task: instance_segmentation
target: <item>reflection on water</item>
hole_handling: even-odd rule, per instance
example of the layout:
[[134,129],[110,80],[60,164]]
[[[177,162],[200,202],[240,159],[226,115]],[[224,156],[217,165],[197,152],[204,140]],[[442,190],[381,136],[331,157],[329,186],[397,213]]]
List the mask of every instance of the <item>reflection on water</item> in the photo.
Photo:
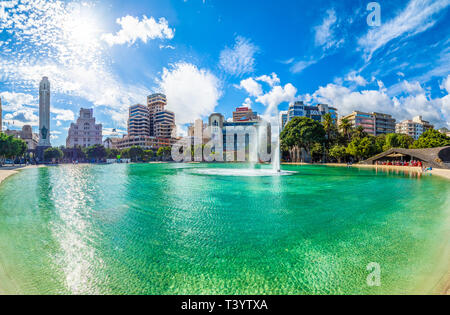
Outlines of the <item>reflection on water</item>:
[[97,254],[95,249],[90,243],[95,237],[95,232],[92,227],[92,221],[90,217],[93,215],[95,206],[92,193],[96,191],[95,182],[95,172],[89,171],[90,166],[64,167],[53,170],[55,179],[53,187],[43,199],[52,201],[56,217],[50,224],[54,239],[58,241],[60,249],[53,258],[55,265],[62,269],[65,277],[65,283],[69,292],[73,294],[92,294],[101,293],[96,290],[95,284],[96,282],[94,275],[95,268],[101,268],[103,263],[101,259]]
[[[70,166],[26,170],[2,184],[0,191],[0,288],[7,279],[15,279],[11,291],[22,293],[55,293],[208,294],[391,293],[413,292],[424,279],[435,281],[446,264],[437,261],[449,261],[441,240],[448,236],[450,184],[446,181],[426,176],[419,178],[413,176],[369,170],[338,168],[286,166],[284,170],[292,176],[232,176],[243,172],[243,167],[236,165],[216,165],[148,164],[144,165]],[[382,287],[368,288],[366,265],[371,262],[380,263],[383,272]]]

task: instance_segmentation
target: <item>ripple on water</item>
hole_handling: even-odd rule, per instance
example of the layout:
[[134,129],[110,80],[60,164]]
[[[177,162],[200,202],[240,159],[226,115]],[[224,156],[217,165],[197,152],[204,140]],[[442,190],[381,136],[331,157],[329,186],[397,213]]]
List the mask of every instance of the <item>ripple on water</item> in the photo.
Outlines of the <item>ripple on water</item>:
[[[448,234],[448,227],[450,184],[445,181],[429,177],[411,179],[405,176],[342,168],[305,167],[289,166],[281,174],[298,176],[280,176],[267,169],[246,170],[234,165],[204,165],[188,166],[167,164],[142,165],[70,166],[24,171],[3,183],[0,192],[0,264],[9,277],[0,274],[0,287],[8,279],[14,279],[14,285],[20,293],[51,293],[218,294],[308,294],[403,293],[412,292],[423,279],[435,273],[437,252],[443,252],[441,242]],[[369,288],[366,283],[367,265],[371,262],[379,262],[382,268],[382,288]]]

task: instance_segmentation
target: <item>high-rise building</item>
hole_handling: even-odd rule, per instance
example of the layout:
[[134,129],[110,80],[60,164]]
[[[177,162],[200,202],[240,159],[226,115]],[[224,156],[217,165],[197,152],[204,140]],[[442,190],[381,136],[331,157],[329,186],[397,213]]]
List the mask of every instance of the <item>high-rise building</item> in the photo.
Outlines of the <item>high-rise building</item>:
[[395,133],[396,125],[396,119],[392,117],[392,115],[380,113],[371,113],[374,115],[375,121],[375,134],[376,136],[386,134]]
[[288,122],[288,111],[280,111],[280,122],[281,130],[283,130],[287,124]]
[[39,138],[40,138],[38,146],[43,148],[51,146],[50,139],[50,83],[47,77],[43,77],[42,81],[40,82],[39,93]]
[[161,138],[166,139],[175,138],[176,134],[175,115],[173,112],[166,110],[155,112],[154,117],[154,136],[157,138]]
[[336,124],[338,118],[337,109],[326,104],[319,104],[316,106],[311,106],[305,105],[303,101],[298,101],[290,104],[288,111],[284,115],[284,126],[283,123],[283,116],[281,116],[282,120],[282,124],[283,128],[290,121],[295,117],[307,117],[314,120],[319,122],[323,121],[324,114],[330,114]]
[[80,115],[76,123],[72,123],[70,127],[68,132],[68,136],[66,140],[66,148],[72,148],[76,146],[85,147],[102,144],[102,124],[96,124],[96,120],[93,115],[93,109],[83,109],[83,107],[80,111]]
[[139,104],[129,107],[128,131],[128,136],[150,136],[150,120],[148,107],[144,105]]
[[246,107],[239,107],[241,108],[236,108],[236,109],[233,113],[233,122],[242,122],[259,120],[259,118],[256,112],[252,112],[254,111],[250,108]]
[[341,119],[347,119],[354,129],[360,126],[363,127],[365,132],[371,135],[376,136],[386,134],[395,133],[395,124],[396,120],[391,115],[380,113],[370,113],[356,111],[346,116]]
[[157,113],[163,111],[165,107],[167,104],[167,99],[165,95],[164,94],[156,93],[158,94],[153,94],[147,97],[147,104],[149,112],[150,128],[150,136],[156,136],[156,128],[155,124],[156,116]]
[[423,121],[422,116],[419,116],[415,117],[411,120],[406,120],[401,122],[396,125],[396,133],[401,134],[405,134],[410,136],[416,140],[426,131],[434,128],[435,127],[428,122],[429,121]]

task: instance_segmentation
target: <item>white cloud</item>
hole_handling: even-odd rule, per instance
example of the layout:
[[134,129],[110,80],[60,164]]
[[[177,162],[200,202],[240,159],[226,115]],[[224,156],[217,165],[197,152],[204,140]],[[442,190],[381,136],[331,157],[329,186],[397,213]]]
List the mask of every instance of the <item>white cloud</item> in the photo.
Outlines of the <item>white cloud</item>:
[[334,9],[327,10],[327,15],[324,19],[321,25],[319,25],[314,28],[315,34],[315,44],[322,47],[326,49],[330,48],[338,43],[334,37],[334,34],[332,28],[337,21],[336,13]]
[[172,45],[159,45],[159,47],[161,50],[164,49],[168,49],[175,50],[176,48]]
[[443,84],[442,82],[441,88],[446,90],[448,94],[449,93],[450,95],[450,76],[449,74],[445,80],[444,78]]
[[366,86],[368,83],[366,79],[360,75],[358,75],[355,71],[351,71],[346,78],[347,81],[355,82],[357,85],[362,86]]
[[226,72],[232,75],[239,76],[250,73],[254,72],[255,62],[254,56],[258,50],[258,47],[253,44],[250,40],[245,38],[241,36],[237,36],[235,44],[232,48],[227,47],[222,51],[220,55],[220,59],[219,63],[221,68]]
[[371,29],[364,37],[360,38],[358,42],[360,46],[364,51],[366,55],[366,59],[371,59],[374,52],[382,47],[392,40],[404,36],[409,37],[425,31],[436,24],[435,14],[450,5],[450,1],[446,0],[411,0],[403,11],[393,19],[385,23],[383,23],[381,27]]
[[254,97],[257,97],[263,94],[262,86],[252,78],[247,78],[249,79],[242,80],[237,88],[243,89],[250,95]]
[[167,108],[175,112],[177,124],[182,125],[193,122],[196,118],[206,117],[214,111],[222,94],[221,89],[221,83],[217,77],[209,71],[205,69],[198,69],[195,65],[183,62],[172,65],[170,68],[164,68],[162,76],[158,83],[161,91],[167,96],[168,102]]
[[25,105],[29,106],[33,104],[34,106],[35,99],[33,95],[21,93],[11,92],[2,92],[1,94],[0,92],[0,97],[2,100],[2,107],[4,111],[16,111],[23,108]]
[[414,94],[425,93],[425,92],[420,83],[416,81],[414,82],[409,82],[405,80],[404,82],[403,80],[403,89],[407,92],[411,94]]
[[127,44],[132,45],[138,40],[140,40],[146,44],[148,40],[161,39],[172,39],[174,36],[174,29],[169,27],[168,22],[165,18],[160,18],[158,22],[152,17],[148,18],[144,15],[141,22],[139,18],[128,15],[117,19],[116,22],[122,27],[115,35],[110,33],[101,35],[101,38],[109,44],[110,46]]
[[302,71],[312,65],[317,63],[320,60],[313,59],[315,60],[304,61],[300,61],[296,62],[291,66],[290,71],[295,74],[301,73]]
[[38,126],[39,124],[39,117],[35,114],[33,109],[29,108],[23,108],[11,113],[9,113],[4,116],[4,121],[10,128],[13,127],[22,127],[25,125]]
[[113,119],[121,119],[116,123],[123,124],[126,120],[121,113],[125,113],[130,104],[141,102],[150,92],[148,88],[140,85],[132,85],[124,84],[118,76],[114,75],[110,67],[111,61],[105,50],[105,46],[100,38],[102,33],[98,23],[100,18],[88,3],[81,4],[69,1],[47,0],[49,1],[26,1],[6,11],[10,17],[7,21],[0,20],[0,30],[14,32],[14,37],[0,51],[0,80],[11,84],[18,88],[35,90],[43,75],[48,76],[51,82],[53,95],[62,94],[69,96],[81,97],[97,106],[103,106],[115,114],[111,115]]
[[272,87],[276,85],[280,84],[280,80],[277,75],[276,73],[272,73],[271,76],[265,75],[261,76],[257,78],[256,77],[256,81],[259,81],[264,82],[268,84]]
[[248,97],[248,99],[247,97],[242,105],[244,107],[250,108],[252,107],[252,103],[253,103],[251,99],[251,98]]
[[[268,115],[272,115],[276,110],[279,104],[286,102],[291,102],[296,100],[297,89],[290,83],[286,84],[283,88],[278,77],[274,72],[271,76],[265,75],[258,77],[255,79],[251,77],[241,81],[239,87],[237,88],[244,89],[250,96],[255,98],[255,101],[260,103],[267,107],[266,112]],[[256,81],[267,82],[270,88],[270,91],[264,92],[261,84]],[[251,98],[247,98],[245,103],[251,102]]]
[[65,109],[59,109],[52,107],[51,109],[51,113],[56,114],[55,120],[62,121],[73,121],[75,120],[75,116],[73,111]]
[[267,112],[273,113],[272,112],[277,109],[278,105],[284,102],[291,102],[296,100],[296,96],[297,90],[291,83],[287,83],[284,87],[278,86],[273,87],[271,91],[265,94],[258,97],[256,101],[261,103],[267,107]]

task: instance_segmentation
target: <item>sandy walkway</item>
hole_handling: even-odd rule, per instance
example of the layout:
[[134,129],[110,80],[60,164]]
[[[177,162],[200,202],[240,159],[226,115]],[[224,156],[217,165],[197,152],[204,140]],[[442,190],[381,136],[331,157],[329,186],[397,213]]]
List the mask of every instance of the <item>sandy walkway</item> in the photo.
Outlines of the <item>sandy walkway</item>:
[[0,184],[7,178],[13,175],[18,173],[21,170],[32,168],[42,167],[44,166],[39,166],[31,165],[29,166],[22,166],[12,167],[14,166],[8,167],[0,167]]

